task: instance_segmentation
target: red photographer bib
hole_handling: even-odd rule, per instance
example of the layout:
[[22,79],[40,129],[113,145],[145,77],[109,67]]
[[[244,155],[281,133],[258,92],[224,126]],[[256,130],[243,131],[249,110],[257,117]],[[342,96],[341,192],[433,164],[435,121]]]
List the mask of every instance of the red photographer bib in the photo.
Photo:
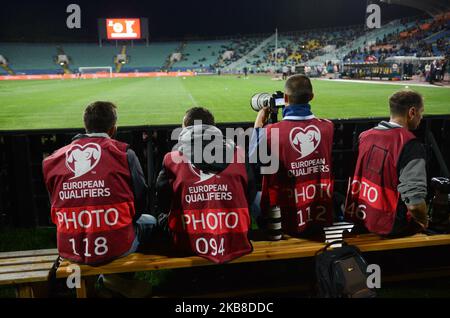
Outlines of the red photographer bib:
[[135,237],[132,221],[135,212],[134,207],[134,197],[131,187],[131,178],[126,153],[127,145],[109,138],[81,138],[60,149],[44,160],[43,165],[44,179],[51,198],[51,217],[57,228],[58,249],[60,256],[79,263],[92,264],[107,262],[122,255],[129,250]]
[[359,139],[359,149],[358,158],[353,178],[350,180],[345,211],[346,217],[350,220],[358,223],[362,222],[369,231],[375,233],[383,235],[388,234],[392,231],[396,216],[399,199],[399,195],[397,188],[399,182],[397,170],[397,164],[404,145],[415,137],[411,132],[404,128],[396,128],[387,130],[371,129],[362,133]]
[[[275,174],[263,176],[262,195],[261,205],[263,213],[267,214],[270,208],[274,206],[279,206],[281,211],[283,232],[294,236],[304,231],[310,226],[316,224],[323,225],[332,224],[333,210],[332,199],[333,195],[332,162],[332,148],[334,128],[332,121],[315,119],[293,121],[287,120],[271,125],[266,126],[268,144],[279,148],[279,171]],[[274,138],[276,133],[279,138]]]
[[180,152],[176,151],[166,155],[164,161],[173,189],[173,200],[169,218],[169,227],[172,233],[175,247],[182,251],[195,254],[217,263],[227,262],[251,252],[252,248],[247,236],[248,231],[251,223],[248,208],[248,203],[245,195],[248,181],[245,163],[232,163],[224,170],[217,174],[206,174],[189,163],[185,162],[180,163],[183,159],[186,160]]

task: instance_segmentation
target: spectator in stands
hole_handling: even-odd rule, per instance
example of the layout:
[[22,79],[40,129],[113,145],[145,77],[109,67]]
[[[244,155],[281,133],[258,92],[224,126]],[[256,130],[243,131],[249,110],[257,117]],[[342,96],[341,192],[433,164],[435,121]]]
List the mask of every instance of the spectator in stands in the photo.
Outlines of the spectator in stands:
[[322,72],[322,76],[326,76],[328,73],[327,67],[326,64],[324,64]]
[[[175,248],[179,251],[200,256],[217,263],[226,262],[251,252],[252,248],[247,236],[251,224],[249,212],[249,203],[253,201],[255,194],[253,176],[251,169],[245,161],[245,153],[230,140],[225,139],[220,130],[214,126],[215,122],[213,115],[206,109],[201,107],[195,107],[186,112],[178,142],[173,151],[164,157],[162,170],[158,177],[156,186],[158,219],[161,227],[171,234]],[[214,148],[215,156],[207,152]]]
[[333,73],[339,73],[339,65],[337,64],[333,64]]
[[113,139],[117,129],[116,123],[117,119],[116,106],[109,102],[98,101],[89,105],[84,112],[84,122],[86,133],[75,136],[72,143],[58,150],[43,161],[44,178],[51,200],[51,217],[57,228],[58,249],[60,256],[78,263],[93,264],[104,263],[136,251],[140,243],[148,239],[156,220],[151,215],[143,214],[147,209],[147,187],[140,164],[134,151],[126,144]]
[[355,171],[347,197],[345,213],[347,218],[361,225],[369,231],[377,234],[398,236],[411,235],[428,227],[427,210],[425,200],[427,193],[426,165],[424,148],[411,131],[416,129],[420,123],[424,109],[423,97],[418,93],[409,90],[396,92],[389,99],[391,117],[389,122],[383,121],[375,128],[365,131],[359,136],[357,161]]
[[282,79],[285,80],[286,80],[288,75],[289,69],[285,64],[283,67],[282,65]]
[[309,77],[310,77],[311,73],[311,68],[310,66],[306,64],[304,67],[304,71],[306,76]]
[[448,61],[449,60],[445,59],[442,62],[442,69],[441,74],[442,72],[441,79],[443,81],[444,81],[446,73],[447,73]]
[[431,67],[430,63],[427,63],[424,68],[425,81],[428,82],[430,81],[430,77]]
[[442,62],[444,61],[437,61],[436,70],[436,80],[438,81],[442,81],[443,79],[442,66]]
[[437,69],[437,60],[435,60],[431,63],[430,78],[429,83],[432,84],[433,84],[436,79]]
[[323,68],[321,64],[318,64],[316,67],[316,71],[319,77],[323,75],[322,74]]
[[[279,160],[279,168],[276,173],[263,175],[261,201],[262,227],[265,222],[268,228],[272,225],[268,221],[281,217],[282,232],[295,236],[311,235],[325,225],[331,224],[333,219],[332,201],[333,191],[333,186],[331,164],[332,159],[331,154],[333,139],[333,122],[316,118],[311,111],[310,101],[314,98],[312,85],[310,79],[302,74],[289,77],[285,84],[284,95],[285,107],[283,111],[283,118],[281,122],[266,125],[270,112],[270,108],[264,108],[260,110],[255,121],[255,131],[250,148],[250,155],[252,159],[255,144],[266,142],[270,150],[273,142],[278,149],[278,156],[272,153],[273,156],[277,156]],[[272,237],[280,237],[281,229],[276,229],[268,234]]]

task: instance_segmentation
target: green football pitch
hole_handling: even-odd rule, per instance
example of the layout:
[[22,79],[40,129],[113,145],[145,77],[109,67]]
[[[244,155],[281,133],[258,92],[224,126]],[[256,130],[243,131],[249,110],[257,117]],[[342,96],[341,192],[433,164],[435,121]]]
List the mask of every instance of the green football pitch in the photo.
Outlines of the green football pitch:
[[[260,92],[273,92],[283,89],[284,81],[275,81],[266,76],[251,76],[247,79],[230,76],[198,76],[183,78],[137,78],[54,80],[34,81],[0,81],[0,130],[63,128],[75,128],[82,127],[82,114],[85,107],[93,101],[102,100],[112,101],[118,105],[118,126],[179,124],[188,108],[195,106],[203,106],[209,108],[215,116],[217,122],[239,122],[254,121],[256,113],[248,105],[253,94]],[[399,85],[389,85],[313,80],[315,97],[311,104],[313,112],[318,116],[331,119],[384,116],[388,116],[388,98],[392,93],[409,85],[410,88],[422,93],[425,98],[426,114],[450,114],[450,88],[413,86],[405,82]]]

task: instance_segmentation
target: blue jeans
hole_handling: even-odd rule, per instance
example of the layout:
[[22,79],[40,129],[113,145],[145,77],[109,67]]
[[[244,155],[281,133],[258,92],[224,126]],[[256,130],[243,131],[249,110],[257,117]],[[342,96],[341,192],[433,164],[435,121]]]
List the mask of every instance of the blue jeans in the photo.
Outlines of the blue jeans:
[[135,252],[138,250],[140,244],[146,243],[151,239],[151,235],[155,226],[156,226],[157,222],[156,218],[151,215],[147,214],[142,214],[136,222],[135,227],[135,238],[129,251],[122,255],[121,258]]
[[259,228],[261,228],[262,223],[261,225],[262,213],[260,204],[261,202],[261,196],[262,192],[261,191],[257,191],[254,200],[251,205],[250,209],[250,213],[256,222]]

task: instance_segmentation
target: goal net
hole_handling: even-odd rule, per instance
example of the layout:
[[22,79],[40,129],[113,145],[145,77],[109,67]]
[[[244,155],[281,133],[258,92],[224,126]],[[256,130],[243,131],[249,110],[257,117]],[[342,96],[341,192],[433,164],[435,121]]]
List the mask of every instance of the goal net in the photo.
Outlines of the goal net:
[[103,66],[99,67],[80,67],[78,68],[79,72],[82,76],[88,74],[92,74],[92,77],[96,78],[97,77],[107,77],[112,78],[112,67],[110,66]]

